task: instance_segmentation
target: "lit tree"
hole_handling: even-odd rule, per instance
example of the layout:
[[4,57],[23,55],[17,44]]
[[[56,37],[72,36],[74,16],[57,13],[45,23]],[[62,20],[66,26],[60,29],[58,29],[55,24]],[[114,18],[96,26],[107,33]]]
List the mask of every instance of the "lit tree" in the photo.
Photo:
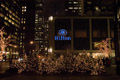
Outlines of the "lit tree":
[[106,40],[102,40],[101,42],[97,43],[95,43],[95,47],[100,50],[98,51],[101,52],[102,52],[105,57],[109,57],[111,53],[111,49],[110,38],[106,38]]
[[0,45],[1,51],[0,56],[0,60],[2,60],[3,53],[4,55],[5,53],[5,48],[9,45],[11,46],[11,44],[9,44],[11,42],[10,37],[9,35],[6,39],[4,36],[4,32],[5,33],[3,28],[1,28],[0,31]]

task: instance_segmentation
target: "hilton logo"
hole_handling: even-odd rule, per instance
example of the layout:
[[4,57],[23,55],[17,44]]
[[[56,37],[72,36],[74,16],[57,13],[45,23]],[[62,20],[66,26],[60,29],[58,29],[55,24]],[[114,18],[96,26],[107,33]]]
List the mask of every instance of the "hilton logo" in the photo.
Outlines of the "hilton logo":
[[71,40],[71,37],[64,37],[67,35],[67,31],[64,29],[60,29],[58,32],[58,34],[61,36],[55,36],[55,40]]

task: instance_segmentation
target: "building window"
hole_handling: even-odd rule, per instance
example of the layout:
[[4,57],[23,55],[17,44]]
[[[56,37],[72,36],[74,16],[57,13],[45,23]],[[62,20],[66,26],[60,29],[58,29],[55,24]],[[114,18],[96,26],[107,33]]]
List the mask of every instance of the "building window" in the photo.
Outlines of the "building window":
[[74,9],[78,9],[78,7],[74,7]]
[[22,6],[22,12],[26,12],[26,6]]
[[78,2],[73,2],[74,4],[78,4]]
[[86,38],[87,36],[87,31],[85,30],[76,30],[75,33],[75,37],[78,38],[83,37],[81,38]]
[[69,9],[73,9],[73,7],[69,7]]

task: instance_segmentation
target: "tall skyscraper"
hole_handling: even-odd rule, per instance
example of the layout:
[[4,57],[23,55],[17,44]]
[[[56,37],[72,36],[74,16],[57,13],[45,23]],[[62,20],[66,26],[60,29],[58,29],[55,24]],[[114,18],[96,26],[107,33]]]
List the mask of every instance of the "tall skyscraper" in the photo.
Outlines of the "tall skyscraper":
[[34,24],[35,18],[35,1],[33,0],[20,0],[21,4],[21,26],[20,31],[21,29],[20,34],[20,52],[23,53],[27,53],[27,54],[31,52],[34,48],[34,45],[29,43],[31,42],[29,41],[33,41],[34,39],[34,32],[35,22]]
[[117,57],[120,57],[120,35],[119,37],[120,33],[120,0],[113,0],[115,1],[114,4],[115,5],[114,9],[115,13],[114,11],[115,14],[115,18],[114,16],[115,22],[114,29],[115,35],[114,33],[115,39],[115,52]]
[[94,16],[92,15],[97,16],[112,16],[114,13],[114,0],[105,0],[107,1],[103,0],[65,0],[65,15],[68,16]]
[[4,27],[5,33],[4,37],[5,36],[9,36],[10,34],[12,41],[9,43],[13,45],[14,46],[8,46],[6,49],[6,51],[12,54],[16,53],[19,49],[19,37],[20,23],[20,9],[21,9],[19,5],[19,0],[0,0],[0,28]]
[[65,15],[68,16],[82,16],[84,12],[84,0],[65,0]]
[[43,4],[45,4],[44,0],[36,0],[35,11],[35,36],[34,34],[35,38],[36,51],[43,54],[46,53],[47,53],[48,47],[48,22],[46,20],[44,12],[45,14],[45,5]]
[[94,16],[92,15],[97,16],[113,16],[114,12],[114,0],[84,0],[84,14],[88,16]]

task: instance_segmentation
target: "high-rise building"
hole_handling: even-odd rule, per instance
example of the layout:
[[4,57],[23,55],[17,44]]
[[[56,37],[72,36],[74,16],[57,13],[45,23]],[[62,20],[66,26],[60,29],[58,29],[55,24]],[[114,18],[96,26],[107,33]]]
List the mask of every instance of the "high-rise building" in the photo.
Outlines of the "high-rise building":
[[47,53],[48,49],[48,23],[45,17],[45,4],[44,0],[36,0],[35,11],[35,36],[34,34],[35,38],[34,41],[35,39],[36,50],[37,52],[42,53],[42,54]]
[[34,32],[35,22],[34,24],[35,18],[34,19],[35,13],[35,1],[33,0],[20,0],[21,10],[21,21],[20,36],[20,52],[22,53],[26,53],[27,54],[31,52],[34,48],[34,44],[29,44],[31,43],[29,42],[34,40]]
[[84,12],[84,0],[65,0],[65,15],[68,16],[82,16]]
[[94,16],[92,15],[97,16],[113,16],[114,12],[114,0],[84,0],[84,14],[88,16]]
[[11,40],[13,40],[9,43],[11,44],[14,46],[8,46],[6,49],[6,51],[12,54],[16,53],[19,49],[19,37],[20,23],[20,9],[21,9],[19,5],[19,0],[0,0],[0,28],[4,27],[5,33],[4,37],[5,36],[9,36],[10,35],[11,36]]
[[115,5],[114,8],[115,18],[114,16],[115,24],[114,30],[115,34],[114,33],[115,36],[115,49],[116,57],[120,57],[120,35],[119,37],[120,33],[120,0],[113,0],[115,1],[114,4]]
[[65,15],[68,16],[94,16],[92,15],[97,16],[113,16],[114,12],[114,0],[105,0],[107,1],[103,0],[65,0]]

